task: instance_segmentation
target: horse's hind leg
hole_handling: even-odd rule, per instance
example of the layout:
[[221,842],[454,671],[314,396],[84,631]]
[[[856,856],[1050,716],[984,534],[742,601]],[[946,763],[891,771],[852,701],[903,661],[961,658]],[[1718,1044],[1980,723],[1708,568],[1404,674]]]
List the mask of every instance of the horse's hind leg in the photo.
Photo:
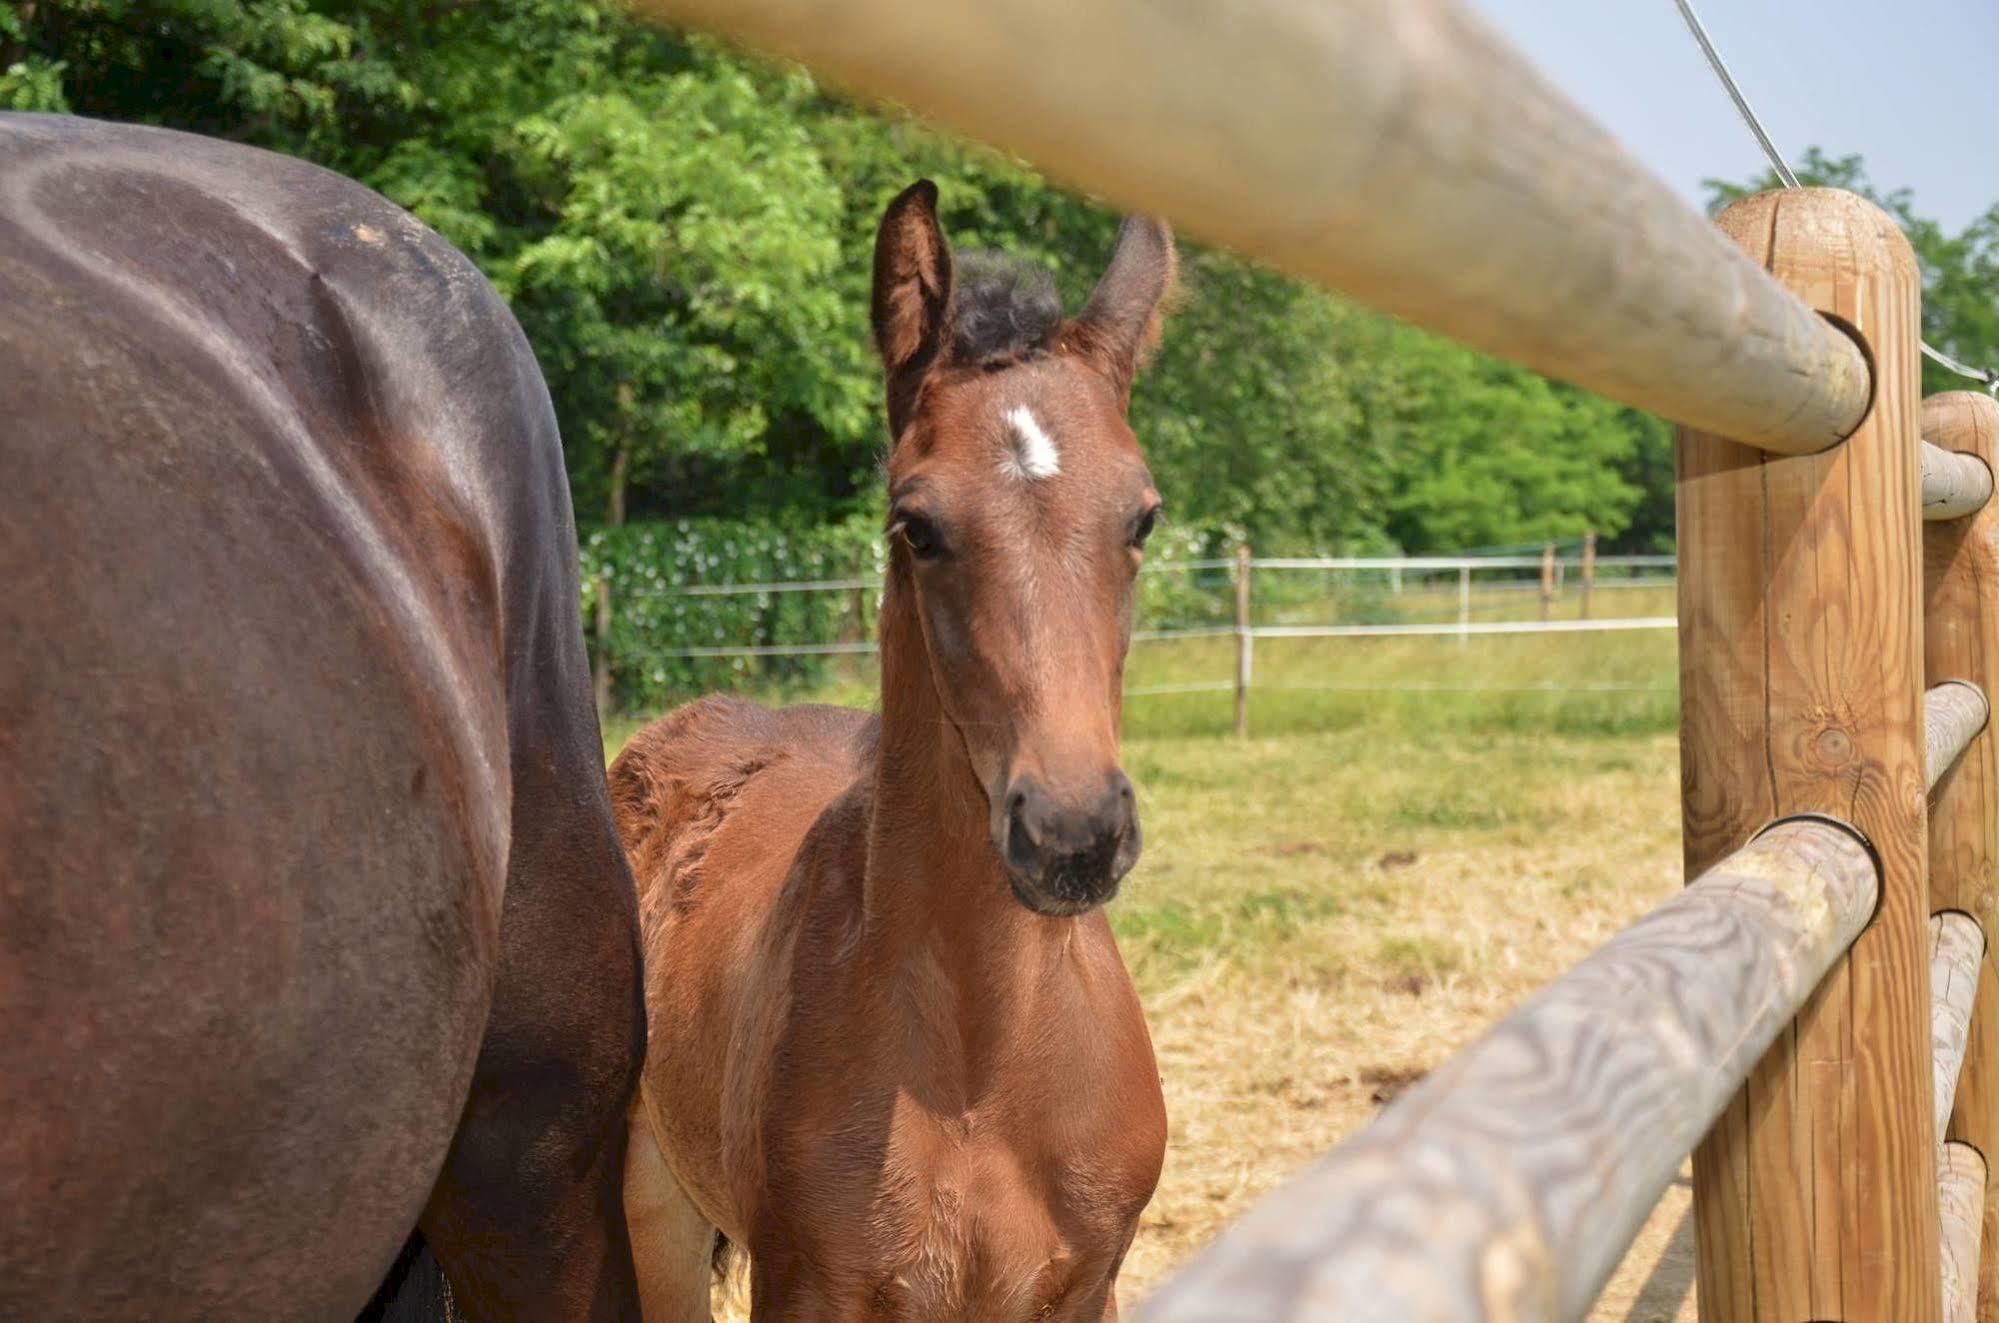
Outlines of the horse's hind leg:
[[[609,814],[538,813],[523,795],[516,789],[513,850],[503,911],[501,966],[487,1029],[458,1131],[420,1224],[445,1269],[458,1307],[472,1323],[634,1323],[641,1315],[622,1202],[627,1111],[643,1056],[644,1026],[634,894]],[[587,766],[574,775],[602,776],[599,768]]]
[[624,1201],[646,1323],[711,1323],[710,1295],[717,1232],[691,1201],[670,1171],[641,1106],[635,1103],[631,1115],[625,1172]]

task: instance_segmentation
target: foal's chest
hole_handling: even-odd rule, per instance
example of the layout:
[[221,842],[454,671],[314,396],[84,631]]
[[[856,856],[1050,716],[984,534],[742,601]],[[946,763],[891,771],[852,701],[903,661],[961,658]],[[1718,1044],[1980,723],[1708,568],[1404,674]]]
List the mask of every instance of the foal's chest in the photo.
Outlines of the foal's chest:
[[975,1121],[951,1122],[899,1115],[876,1180],[867,1181],[864,1205],[850,1209],[858,1235],[809,1237],[821,1248],[813,1255],[850,1289],[863,1293],[866,1316],[918,1323],[1027,1323],[1040,1320],[1101,1319],[1116,1269],[1156,1176],[1156,1161],[1125,1164],[1104,1148],[1057,1162],[1033,1148],[981,1133]]

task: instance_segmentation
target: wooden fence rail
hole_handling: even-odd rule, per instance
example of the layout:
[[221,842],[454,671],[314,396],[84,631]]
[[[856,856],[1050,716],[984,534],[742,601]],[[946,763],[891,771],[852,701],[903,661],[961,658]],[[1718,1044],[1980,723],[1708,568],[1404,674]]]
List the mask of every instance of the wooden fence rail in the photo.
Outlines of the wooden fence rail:
[[1975,512],[1987,503],[1993,493],[1993,473],[1977,455],[1947,450],[1927,440],[1921,450],[1921,484],[1923,517],[1931,521],[1956,519]]
[[861,92],[900,101],[1029,158],[1055,175],[1492,352],[1677,421],[1683,841],[1689,887],[1551,985],[1197,1258],[1142,1311],[1151,1323],[1264,1319],[1577,1320],[1693,1142],[1700,1312],[1706,1323],[1999,1323],[1999,1003],[1992,951],[1999,914],[1999,756],[1981,731],[1999,664],[1999,519],[1991,503],[1998,406],[1974,396],[1919,400],[1920,277],[1907,240],[1881,210],[1851,194],[1807,188],[1737,201],[1711,227],[1454,0],[1240,0],[1227,6],[1111,0],[642,0],[640,6],[795,56]]
[[1453,1319],[1558,1320],[1580,1317],[1698,1138],[1875,910],[1880,895],[1875,861],[1856,835],[1829,820],[1804,819],[1775,825],[1550,985],[1474,1044],[1400,1096],[1321,1164],[1266,1201],[1179,1274],[1139,1314],[1146,1323],[1215,1323],[1220,1320],[1337,1319],[1360,1323]]
[[1869,405],[1868,368],[1852,341],[1762,274],[1525,60],[1454,0],[1238,0],[1225,6],[1106,0],[639,0],[640,9],[799,59],[859,92],[901,103],[1029,159],[1056,177],[1126,207],[1166,214],[1196,236],[1227,245],[1496,354],[1669,418],[1789,454],[1821,450],[1849,434]]
[[1943,1259],[1942,1304],[1945,1323],[1972,1323],[1979,1318],[1978,1281],[1980,1266],[1980,1223],[1986,1198],[1987,1164],[1980,1151],[1967,1144],[1953,1141],[1945,1143],[1940,1161],[1940,1197]]
[[1972,740],[1987,724],[1989,713],[1987,699],[1980,687],[1968,681],[1950,680],[1931,686],[1924,694],[1925,774],[1927,787],[1933,789],[1953,768]]
[[1951,910],[1931,918],[1930,949],[1934,1110],[1936,1134],[1944,1135],[1952,1111],[1966,1049],[1985,942],[1982,934],[1970,916]]

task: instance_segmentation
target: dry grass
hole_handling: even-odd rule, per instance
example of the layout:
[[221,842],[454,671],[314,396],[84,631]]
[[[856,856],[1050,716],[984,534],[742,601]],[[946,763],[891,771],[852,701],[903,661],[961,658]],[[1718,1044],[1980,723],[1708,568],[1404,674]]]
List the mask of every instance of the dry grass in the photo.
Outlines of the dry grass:
[[[1127,1299],[1137,1299],[1253,1201],[1367,1121],[1382,1102],[1678,886],[1677,770],[1671,737],[1605,740],[1510,736],[1467,739],[1374,730],[1243,743],[1210,740],[1145,743],[1130,751],[1152,847],[1114,916],[1149,1012],[1173,1123],[1167,1170],[1126,1267]],[[1659,1252],[1642,1244],[1597,1317],[1672,1320],[1666,1281],[1639,1313],[1631,1308]],[[1670,1219],[1652,1237],[1662,1245],[1673,1229]]]
[[[1524,711],[1495,722],[1417,721],[1382,715],[1346,728],[1240,741],[1214,737],[1134,738],[1126,762],[1140,788],[1148,851],[1111,914],[1153,1027],[1172,1125],[1166,1173],[1126,1265],[1121,1296],[1133,1304],[1256,1199],[1366,1122],[1383,1101],[1679,886],[1677,769],[1673,737],[1641,719],[1638,733],[1554,734],[1517,728]],[[1667,1323],[1691,1318],[1691,1246],[1680,1224],[1688,1193],[1673,1189],[1592,1316],[1604,1323]]]

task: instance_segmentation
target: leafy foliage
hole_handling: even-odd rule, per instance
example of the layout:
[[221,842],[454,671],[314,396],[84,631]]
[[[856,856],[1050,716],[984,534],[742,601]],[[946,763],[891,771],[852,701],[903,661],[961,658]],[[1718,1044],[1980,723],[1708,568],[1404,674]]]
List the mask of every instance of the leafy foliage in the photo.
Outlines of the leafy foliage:
[[[1115,218],[1010,159],[831,95],[800,70],[750,61],[709,42],[647,27],[596,0],[5,0],[0,3],[0,105],[162,123],[310,157],[371,185],[410,208],[476,259],[511,301],[544,364],[563,427],[580,516],[587,521],[721,517],[809,529],[872,516],[882,429],[865,313],[872,229],[883,201],[918,174],[942,182],[945,224],[961,246],[1006,249],[1047,265],[1073,309],[1086,295],[1110,251]],[[1182,310],[1135,402],[1134,418],[1172,508],[1188,526],[1232,523],[1268,549],[1448,549],[1468,541],[1521,542],[1591,527],[1613,535],[1636,519],[1656,530],[1661,492],[1633,464],[1658,446],[1656,424],[1448,345],[1231,256],[1188,245]]]
[[[1872,183],[1860,155],[1834,157],[1813,146],[1793,168],[1801,184],[1845,189],[1868,197],[1895,219],[1908,236],[1923,274],[1923,335],[1928,344],[1975,368],[1999,369],[1999,203],[1988,209],[1954,236],[1936,221],[1915,214],[1913,194],[1907,189],[1881,190]],[[1782,187],[1774,172],[1745,184],[1715,179],[1706,180],[1710,213],[1743,196]],[[1925,359],[1923,366],[1923,393],[1972,388],[1976,384]]]
[[862,643],[873,635],[875,596],[872,590],[689,595],[680,590],[703,583],[756,584],[803,580],[878,579],[883,567],[882,542],[870,525],[854,520],[798,532],[743,520],[682,520],[591,529],[581,541],[583,608],[588,619],[594,616],[598,581],[607,584],[612,606],[609,637],[593,637],[593,648],[609,660],[618,705],[626,710],[657,710],[689,694],[754,685],[777,688],[824,684],[830,656],[767,657],[683,655],[691,648]]

